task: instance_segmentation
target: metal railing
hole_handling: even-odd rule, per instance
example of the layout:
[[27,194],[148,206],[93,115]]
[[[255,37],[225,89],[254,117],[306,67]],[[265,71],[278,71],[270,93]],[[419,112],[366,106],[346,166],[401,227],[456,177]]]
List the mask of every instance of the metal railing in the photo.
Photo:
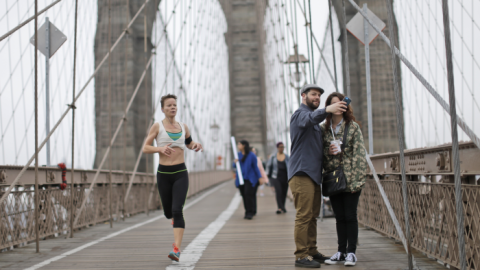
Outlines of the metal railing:
[[[407,179],[408,209],[411,231],[411,246],[421,252],[455,268],[461,268],[459,255],[455,199],[455,187],[453,181],[453,170],[450,145],[405,151]],[[462,200],[464,212],[464,229],[467,269],[480,269],[480,197],[480,186],[477,179],[480,174],[480,150],[471,143],[460,143],[460,154],[462,178]],[[368,175],[367,181],[361,195],[358,210],[358,218],[360,223],[397,240],[401,240],[380,193],[379,188],[372,176]],[[402,195],[402,183],[398,166],[398,153],[389,153],[370,157],[381,180],[381,184],[388,198],[403,231],[405,231],[404,202]]]
[[[74,229],[84,228],[110,220],[109,209],[111,205],[113,220],[118,221],[126,217],[151,210],[161,209],[161,204],[156,185],[156,176],[152,174],[139,173],[136,178],[125,204],[124,196],[128,182],[129,174],[123,182],[123,172],[114,172],[112,178],[112,196],[109,196],[110,188],[108,184],[108,179],[99,182],[89,196],[85,208],[80,214],[78,221]],[[70,221],[72,213],[76,217],[79,213],[79,208],[90,184],[87,175],[96,173],[94,171],[76,171],[75,178],[81,180],[75,183],[73,194],[69,184],[66,190],[59,189],[60,178],[56,178],[54,182],[44,182],[40,184],[38,209],[39,213],[39,238],[46,238],[61,235],[66,235],[71,230]],[[21,245],[35,240],[35,205],[33,184],[24,184],[15,188],[0,206],[0,250]],[[206,171],[189,173],[189,187],[188,198],[210,187],[232,178],[231,171]],[[0,187],[0,195],[4,192],[8,184],[4,182]],[[53,168],[49,168],[44,170],[56,174],[61,172]],[[108,171],[102,171],[100,178],[108,178]],[[11,166],[8,170],[0,168],[0,171],[14,173]],[[73,196],[73,207],[71,203],[71,196]]]

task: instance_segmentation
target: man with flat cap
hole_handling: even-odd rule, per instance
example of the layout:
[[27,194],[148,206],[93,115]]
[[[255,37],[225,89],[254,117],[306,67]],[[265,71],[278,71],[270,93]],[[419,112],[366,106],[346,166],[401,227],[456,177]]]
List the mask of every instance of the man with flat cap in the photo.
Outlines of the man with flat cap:
[[320,104],[320,98],[324,91],[322,88],[314,84],[307,84],[301,89],[302,103],[291,117],[290,125],[291,145],[291,154],[289,162],[289,169],[288,173],[289,183],[294,199],[294,203],[296,210],[296,214],[294,234],[294,238],[296,246],[295,257],[296,255],[295,266],[309,268],[320,268],[320,264],[330,257],[324,255],[319,252],[317,248],[317,218],[320,212],[321,200],[322,169],[323,149],[322,136],[319,124],[327,117],[328,113],[345,112],[347,108],[345,102],[339,102],[332,104],[325,108],[316,111]]

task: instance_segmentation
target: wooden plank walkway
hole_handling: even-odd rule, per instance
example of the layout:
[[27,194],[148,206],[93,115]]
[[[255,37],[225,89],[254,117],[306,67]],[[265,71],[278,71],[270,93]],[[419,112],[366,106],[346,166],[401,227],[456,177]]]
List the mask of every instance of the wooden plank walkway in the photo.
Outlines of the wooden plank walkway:
[[[61,237],[41,242],[41,253],[35,253],[35,245],[31,244],[24,247],[0,254],[0,269],[25,269],[49,260],[55,260],[37,269],[164,269],[169,266],[174,266],[173,269],[193,269],[171,262],[167,257],[173,239],[170,221],[163,218],[161,212],[157,211],[147,216],[143,214],[130,218],[123,222],[114,223],[114,228],[110,230],[109,225],[100,225],[78,232],[73,239]],[[295,212],[292,202],[287,202],[288,213],[280,215],[275,214],[276,206],[273,191],[269,188],[265,188],[265,197],[258,197],[258,215],[252,220],[243,220],[243,206],[240,202],[233,214],[208,245],[197,263],[193,265],[195,269],[301,269],[294,266],[294,254],[293,229]],[[188,206],[193,200],[199,200],[185,210],[186,228],[182,250],[227,208],[237,192],[230,181],[217,188],[207,196],[199,195],[186,201]],[[360,228],[360,245],[357,251],[358,262],[354,269],[407,269],[406,256],[401,245],[373,231]],[[326,218],[323,223],[319,221],[318,236],[320,251],[329,255],[336,251],[336,241],[335,222],[333,218]],[[416,252],[415,256],[420,269],[447,269],[441,265]],[[344,265],[332,266],[322,264],[322,268],[331,270],[344,268]],[[118,234],[107,239],[103,237],[116,233]],[[91,245],[82,249],[86,243]],[[71,254],[65,255],[70,250]]]

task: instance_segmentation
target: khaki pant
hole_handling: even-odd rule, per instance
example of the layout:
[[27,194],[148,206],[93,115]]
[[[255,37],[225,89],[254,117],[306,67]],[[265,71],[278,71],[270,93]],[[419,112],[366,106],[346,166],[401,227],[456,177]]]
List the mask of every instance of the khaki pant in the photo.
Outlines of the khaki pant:
[[307,176],[293,176],[289,183],[294,199],[294,203],[296,210],[296,214],[294,234],[294,238],[296,246],[296,250],[295,253],[296,259],[302,259],[309,255],[311,256],[318,253],[317,246],[317,217],[319,216],[321,203],[321,186],[317,185],[312,179]]

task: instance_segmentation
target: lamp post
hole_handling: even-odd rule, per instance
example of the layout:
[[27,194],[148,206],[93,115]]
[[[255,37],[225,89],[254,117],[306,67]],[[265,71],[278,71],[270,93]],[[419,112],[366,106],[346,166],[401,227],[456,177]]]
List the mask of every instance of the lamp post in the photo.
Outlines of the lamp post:
[[218,135],[220,128],[216,123],[215,119],[214,122],[210,127],[211,131],[212,131],[212,135],[211,137],[213,142],[214,154],[214,165],[213,167],[215,171],[217,166],[216,164],[217,160],[216,159],[216,151],[215,146],[216,148],[216,142],[218,141],[219,137]]
[[302,79],[301,73],[299,68],[299,64],[301,63],[305,64],[309,62],[309,61],[304,55],[300,54],[298,54],[298,48],[296,44],[294,46],[295,55],[290,55],[288,59],[285,63],[286,64],[295,64],[295,70],[293,74],[294,78],[293,78],[295,82],[296,81],[297,85],[296,87],[293,83],[289,83],[293,88],[297,90],[297,96],[298,102],[300,105],[301,101],[300,96],[300,92],[301,86],[300,88],[300,83]]

